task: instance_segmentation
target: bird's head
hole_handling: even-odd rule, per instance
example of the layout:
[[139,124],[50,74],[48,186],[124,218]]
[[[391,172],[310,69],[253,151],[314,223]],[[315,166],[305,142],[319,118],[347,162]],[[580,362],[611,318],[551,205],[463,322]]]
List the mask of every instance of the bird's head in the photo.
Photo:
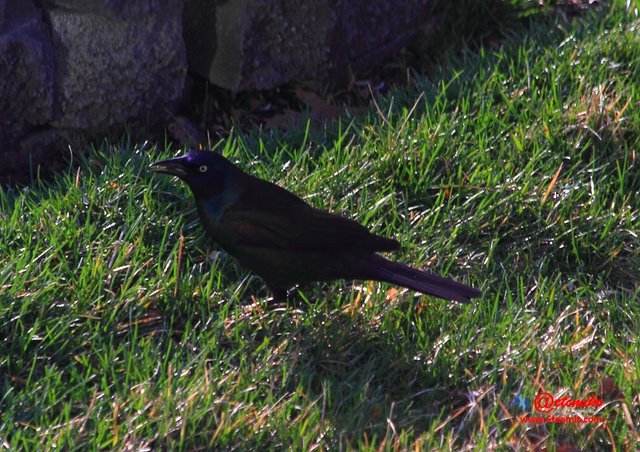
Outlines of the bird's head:
[[182,156],[153,163],[150,167],[151,171],[173,175],[182,179],[191,189],[196,198],[200,197],[205,198],[215,196],[223,192],[228,184],[229,179],[241,171],[229,161],[217,153],[208,151],[193,150]]

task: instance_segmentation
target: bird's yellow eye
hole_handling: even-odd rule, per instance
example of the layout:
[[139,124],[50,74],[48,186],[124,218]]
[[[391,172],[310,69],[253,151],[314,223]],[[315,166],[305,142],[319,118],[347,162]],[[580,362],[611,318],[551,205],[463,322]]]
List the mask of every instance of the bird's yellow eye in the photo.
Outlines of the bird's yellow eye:
[[202,173],[206,172],[208,168],[206,165],[203,165],[199,167],[199,171]]

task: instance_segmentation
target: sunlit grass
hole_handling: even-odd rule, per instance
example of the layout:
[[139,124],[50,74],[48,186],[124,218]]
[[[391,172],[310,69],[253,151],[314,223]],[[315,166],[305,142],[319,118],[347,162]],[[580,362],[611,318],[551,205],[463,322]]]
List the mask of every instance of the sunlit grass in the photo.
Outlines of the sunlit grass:
[[[85,448],[279,449],[340,448],[531,448],[536,445],[637,450],[640,406],[640,168],[640,20],[618,4],[609,12],[571,22],[533,24],[529,34],[496,50],[451,56],[439,73],[378,100],[367,117],[344,115],[341,124],[322,132],[301,130],[297,137],[235,134],[216,148],[251,173],[283,185],[316,206],[359,220],[377,233],[397,238],[404,246],[393,258],[465,281],[483,290],[484,297],[471,305],[456,305],[370,282],[316,284],[300,288],[298,306],[268,306],[263,284],[207,240],[200,226],[188,191],[180,181],[147,173],[148,164],[178,151],[125,141],[94,148],[51,183],[40,183],[23,190],[0,190],[0,445],[18,449]],[[606,403],[596,414],[606,420],[596,424],[520,424],[521,409],[512,401],[518,392],[532,399],[540,391],[582,399],[600,391]],[[591,415],[593,411],[568,410],[564,415]]]

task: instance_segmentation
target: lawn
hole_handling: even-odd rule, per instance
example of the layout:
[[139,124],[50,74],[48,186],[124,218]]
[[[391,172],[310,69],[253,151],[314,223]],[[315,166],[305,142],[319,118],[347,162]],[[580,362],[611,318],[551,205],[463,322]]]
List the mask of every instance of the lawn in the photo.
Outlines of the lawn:
[[[375,233],[397,238],[404,246],[392,258],[470,283],[484,292],[482,298],[468,305],[450,303],[379,283],[342,281],[299,287],[295,303],[270,305],[262,282],[221,251],[203,234],[188,189],[178,180],[148,173],[149,163],[178,153],[177,147],[123,139],[77,152],[67,171],[48,182],[36,180],[30,187],[0,190],[0,445],[13,449],[281,449],[503,449],[532,447],[639,450],[640,442],[640,22],[637,11],[620,1],[569,21],[560,14],[527,18],[525,31],[487,48],[447,51],[429,76],[413,74],[410,83],[380,96],[366,112],[345,111],[338,122],[323,129],[312,126],[284,133],[237,130],[215,148],[248,172],[284,186],[314,205],[360,221]],[[559,407],[551,415],[599,419],[595,422],[536,423],[522,416],[540,416],[531,404],[544,391],[558,398],[601,399],[600,407]]]

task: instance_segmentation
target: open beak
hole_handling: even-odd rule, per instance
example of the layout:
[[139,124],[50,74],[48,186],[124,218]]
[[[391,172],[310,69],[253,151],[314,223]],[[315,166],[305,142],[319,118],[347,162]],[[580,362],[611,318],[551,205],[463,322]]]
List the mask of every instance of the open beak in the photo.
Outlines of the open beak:
[[167,174],[174,175],[180,177],[184,177],[188,175],[187,169],[184,163],[184,156],[160,161],[154,163],[150,165],[149,169],[154,172]]

